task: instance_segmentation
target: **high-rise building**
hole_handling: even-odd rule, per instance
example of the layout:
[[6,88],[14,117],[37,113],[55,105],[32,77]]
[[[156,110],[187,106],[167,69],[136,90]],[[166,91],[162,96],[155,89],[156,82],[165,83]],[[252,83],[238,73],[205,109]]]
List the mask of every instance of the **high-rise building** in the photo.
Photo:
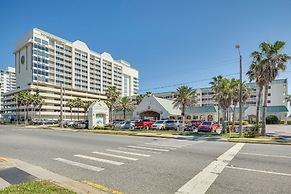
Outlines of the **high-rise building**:
[[[105,99],[105,91],[108,86],[115,86],[122,96],[132,96],[137,94],[139,85],[138,71],[130,66],[128,62],[122,59],[118,60],[113,59],[111,55],[105,52],[101,54],[89,49],[85,43],[79,40],[71,42],[39,29],[33,28],[30,32],[17,41],[16,45],[15,56],[16,82],[16,90],[6,93],[3,100],[5,108],[2,110],[3,116],[16,115],[16,105],[13,98],[14,94],[24,90],[34,93],[36,92],[43,96],[46,104],[41,107],[41,116],[45,118],[58,118],[60,110],[61,92],[61,85],[64,91],[63,97],[64,101],[78,97],[84,100],[92,100]],[[64,106],[64,117],[70,117],[70,109]]]
[[1,74],[0,75],[0,86],[1,90],[0,97],[0,109],[2,109],[2,100],[1,100],[3,93],[8,92],[8,91],[16,89],[16,81],[15,72],[15,68],[11,67],[6,67],[8,68],[4,70],[0,70]]

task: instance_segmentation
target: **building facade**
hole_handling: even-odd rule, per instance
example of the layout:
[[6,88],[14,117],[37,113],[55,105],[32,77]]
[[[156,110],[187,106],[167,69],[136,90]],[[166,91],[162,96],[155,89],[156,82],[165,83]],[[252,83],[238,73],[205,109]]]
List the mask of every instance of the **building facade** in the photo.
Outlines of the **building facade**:
[[[83,100],[96,100],[105,99],[105,91],[108,86],[115,86],[122,96],[132,96],[137,94],[139,86],[138,71],[130,66],[128,62],[122,59],[118,60],[113,59],[111,55],[105,52],[101,54],[89,49],[85,43],[79,40],[71,42],[39,29],[34,28],[16,43],[15,60],[16,84],[17,90],[3,94],[3,101],[5,107],[2,111],[3,115],[7,116],[11,114],[15,114],[16,106],[13,100],[13,95],[18,92],[26,90],[32,93],[39,91],[39,94],[45,98],[46,105],[41,108],[42,117],[47,118],[56,117],[56,112],[60,112],[60,103],[61,85],[65,91],[63,96],[64,100],[79,97]],[[70,113],[65,113],[65,116],[69,117]]]

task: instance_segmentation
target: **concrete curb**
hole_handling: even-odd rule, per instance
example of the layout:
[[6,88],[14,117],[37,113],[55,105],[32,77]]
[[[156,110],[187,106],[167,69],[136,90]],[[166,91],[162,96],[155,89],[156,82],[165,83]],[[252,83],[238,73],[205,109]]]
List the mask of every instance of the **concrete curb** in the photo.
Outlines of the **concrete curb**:
[[85,184],[66,177],[52,172],[35,165],[30,164],[17,159],[10,159],[10,162],[0,162],[0,170],[4,168],[8,168],[15,167],[26,172],[27,173],[32,175],[36,177],[41,180],[47,180],[55,184],[81,194],[89,194],[87,193],[96,194],[106,194],[106,192],[97,189]]

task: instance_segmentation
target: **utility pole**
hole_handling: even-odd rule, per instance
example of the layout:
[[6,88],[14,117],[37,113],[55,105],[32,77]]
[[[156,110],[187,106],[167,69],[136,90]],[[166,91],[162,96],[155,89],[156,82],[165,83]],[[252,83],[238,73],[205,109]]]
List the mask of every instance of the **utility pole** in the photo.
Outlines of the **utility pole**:
[[63,128],[63,84],[61,84],[60,93],[61,97],[60,95],[61,99],[61,101],[60,104],[61,102],[60,107],[60,127]]
[[242,56],[240,52],[240,45],[236,45],[236,47],[238,50],[240,58],[240,85],[239,100],[239,127],[240,131],[239,133],[239,137],[242,138],[243,131],[242,126]]

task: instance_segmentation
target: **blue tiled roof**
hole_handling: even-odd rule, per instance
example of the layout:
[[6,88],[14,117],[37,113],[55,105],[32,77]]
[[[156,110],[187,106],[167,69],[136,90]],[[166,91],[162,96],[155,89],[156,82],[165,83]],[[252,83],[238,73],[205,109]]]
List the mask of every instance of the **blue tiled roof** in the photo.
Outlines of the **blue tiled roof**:
[[188,113],[194,113],[209,112],[216,112],[216,110],[214,106],[199,106],[201,107],[196,107],[189,109],[190,108],[186,108],[185,112]]

